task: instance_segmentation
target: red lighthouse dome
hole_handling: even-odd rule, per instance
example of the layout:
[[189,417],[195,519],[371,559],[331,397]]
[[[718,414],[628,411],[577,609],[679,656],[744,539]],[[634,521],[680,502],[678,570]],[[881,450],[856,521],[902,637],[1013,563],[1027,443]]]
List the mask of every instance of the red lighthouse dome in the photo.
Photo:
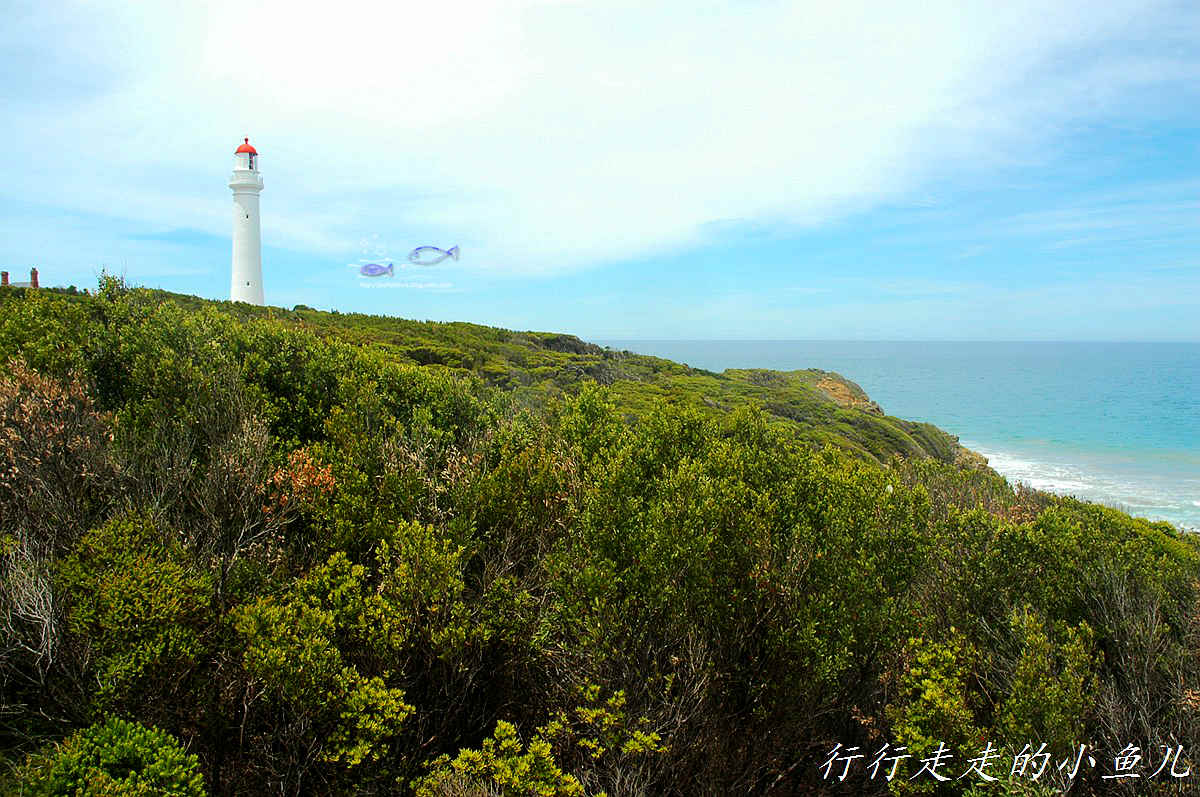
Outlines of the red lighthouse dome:
[[255,148],[248,143],[248,137],[244,139],[244,143],[235,150],[235,154],[248,153],[254,155],[258,154]]

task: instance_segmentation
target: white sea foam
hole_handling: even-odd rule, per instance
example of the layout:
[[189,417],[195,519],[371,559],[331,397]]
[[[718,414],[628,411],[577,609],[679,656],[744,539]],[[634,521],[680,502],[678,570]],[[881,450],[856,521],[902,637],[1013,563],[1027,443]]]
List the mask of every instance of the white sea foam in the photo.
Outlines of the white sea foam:
[[1138,460],[1122,461],[1090,456],[1083,452],[1075,452],[1074,461],[1064,461],[1070,452],[1056,452],[1048,445],[1046,451],[1032,452],[993,448],[985,444],[973,444],[964,440],[966,445],[987,457],[992,468],[1012,482],[1020,482],[1037,489],[1113,506],[1135,515],[1157,520],[1167,519],[1184,529],[1194,530],[1200,526],[1200,501],[1190,498],[1200,486],[1192,480],[1179,481],[1165,474],[1138,468]]

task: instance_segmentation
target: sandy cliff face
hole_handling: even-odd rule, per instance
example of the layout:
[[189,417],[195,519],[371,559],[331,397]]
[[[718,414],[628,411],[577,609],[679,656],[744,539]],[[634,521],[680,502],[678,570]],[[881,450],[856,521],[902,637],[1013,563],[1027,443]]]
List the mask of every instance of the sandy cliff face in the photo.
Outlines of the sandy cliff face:
[[[858,410],[882,417],[886,415],[882,407],[868,396],[866,392],[856,383],[834,372],[823,372],[821,376],[812,384],[831,401],[843,408]],[[963,468],[983,469],[988,467],[988,461],[986,457],[961,445],[957,436],[947,435],[953,440],[955,447],[953,463]]]
[[843,407],[862,410],[880,416],[884,415],[883,409],[874,401],[869,398],[859,385],[834,373],[828,373],[816,381],[815,386],[833,401]]

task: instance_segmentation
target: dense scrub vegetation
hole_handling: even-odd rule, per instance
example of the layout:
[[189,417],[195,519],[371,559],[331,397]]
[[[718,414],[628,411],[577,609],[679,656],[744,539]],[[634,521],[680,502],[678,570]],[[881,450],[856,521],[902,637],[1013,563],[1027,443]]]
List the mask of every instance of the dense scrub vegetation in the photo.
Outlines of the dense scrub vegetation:
[[[0,289],[0,765],[0,791],[33,794],[291,794],[546,795],[919,793],[934,781],[907,779],[939,741],[956,750],[954,774],[988,742],[1009,755],[1042,742],[1064,759],[1084,741],[1111,755],[1132,742],[1155,760],[1162,745],[1184,745],[1186,766],[1198,734],[1197,546],[1173,529],[1097,506],[1008,486],[935,428],[887,418],[851,385],[821,372],[706,372],[552,335],[216,303],[135,289],[106,278],[95,296]],[[894,781],[823,778],[819,767],[838,743],[871,754],[886,742],[917,752]],[[1053,793],[1066,776],[1056,770],[1021,786],[967,779],[941,786],[944,793]],[[1098,768],[1077,774],[1074,793],[1113,788]]]

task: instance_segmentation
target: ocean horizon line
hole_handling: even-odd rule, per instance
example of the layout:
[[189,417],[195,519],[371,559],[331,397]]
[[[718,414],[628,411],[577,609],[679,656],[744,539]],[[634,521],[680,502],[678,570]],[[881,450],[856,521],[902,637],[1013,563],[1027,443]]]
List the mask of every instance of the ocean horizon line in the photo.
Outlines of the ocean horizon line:
[[615,337],[574,333],[579,337],[611,343],[634,342],[660,342],[679,343],[702,342],[775,343],[941,343],[966,344],[994,344],[1107,345],[1200,345],[1200,340],[1106,340],[1004,339],[866,338],[765,338],[743,337]]

